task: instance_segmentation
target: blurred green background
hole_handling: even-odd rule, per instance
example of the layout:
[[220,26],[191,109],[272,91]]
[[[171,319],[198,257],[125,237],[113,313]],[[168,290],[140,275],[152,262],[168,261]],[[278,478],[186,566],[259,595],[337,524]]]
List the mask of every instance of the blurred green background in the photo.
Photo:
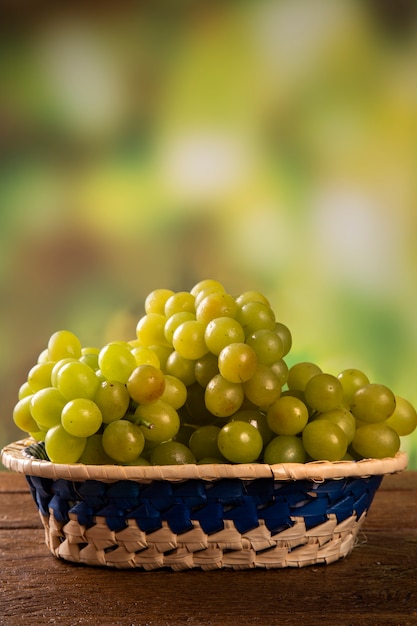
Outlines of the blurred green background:
[[[362,368],[373,382],[384,383],[417,406],[416,364],[417,342],[417,67],[417,4],[413,1],[283,0],[199,1],[68,3],[2,2],[0,26],[0,347],[0,446],[22,436],[10,418],[20,385],[53,332],[65,327],[78,334],[84,345],[99,345],[113,338],[132,338],[147,293],[158,286],[187,291],[201,278],[218,278],[232,294],[251,288],[268,296],[279,320],[291,327],[294,345],[287,361],[312,360],[334,375],[346,367]],[[402,441],[413,469],[417,469],[417,434]]]

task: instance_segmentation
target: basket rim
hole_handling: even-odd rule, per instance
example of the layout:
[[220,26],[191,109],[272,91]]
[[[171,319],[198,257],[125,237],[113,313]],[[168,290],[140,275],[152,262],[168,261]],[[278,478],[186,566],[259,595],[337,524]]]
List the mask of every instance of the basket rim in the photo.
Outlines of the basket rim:
[[115,482],[121,480],[128,480],[140,482],[150,482],[155,480],[182,481],[192,479],[201,479],[211,481],[227,478],[231,479],[252,480],[271,477],[275,480],[309,480],[321,482],[327,479],[339,479],[349,477],[364,477],[397,473],[407,469],[408,457],[406,452],[400,451],[393,457],[378,459],[363,459],[356,461],[314,461],[306,463],[286,463],[271,465],[260,463],[238,464],[198,464],[153,466],[96,465],[72,464],[60,464],[34,458],[25,453],[25,448],[37,442],[32,438],[26,438],[8,444],[1,451],[2,463],[7,469],[30,476],[78,481],[95,480],[105,482]]

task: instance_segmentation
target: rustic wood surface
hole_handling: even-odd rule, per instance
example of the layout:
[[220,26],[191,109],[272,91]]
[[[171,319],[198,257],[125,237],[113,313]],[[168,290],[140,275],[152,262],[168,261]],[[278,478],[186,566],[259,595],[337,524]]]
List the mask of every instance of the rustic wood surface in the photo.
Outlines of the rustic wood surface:
[[295,625],[300,626],[405,626],[417,624],[417,472],[406,471],[397,475],[385,477],[372,505],[359,537],[359,543],[347,558],[327,566],[314,566],[298,569],[232,571],[228,570],[209,571],[191,570],[179,572],[166,571],[118,570],[75,565],[57,559],[46,548],[43,531],[36,508],[23,476],[5,471],[0,473],[0,624],[5,626],[26,623],[35,625],[54,624],[64,625],[95,624],[115,626],[229,626],[240,624],[247,626]]

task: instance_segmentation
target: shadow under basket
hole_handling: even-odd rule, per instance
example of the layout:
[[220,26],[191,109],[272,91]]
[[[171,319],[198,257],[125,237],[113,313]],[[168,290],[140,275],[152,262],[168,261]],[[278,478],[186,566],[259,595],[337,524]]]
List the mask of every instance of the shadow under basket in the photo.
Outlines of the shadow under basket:
[[322,461],[303,464],[223,464],[168,466],[140,466],[57,464],[47,460],[43,444],[27,439],[7,445],[2,451],[2,461],[5,467],[25,475],[44,527],[46,544],[53,555],[64,560],[88,565],[149,570],[168,568],[176,571],[197,568],[202,570],[301,567],[316,564],[329,564],[347,556],[355,546],[358,533],[384,475],[400,472],[407,467],[407,453],[399,452],[394,458],[331,462]]

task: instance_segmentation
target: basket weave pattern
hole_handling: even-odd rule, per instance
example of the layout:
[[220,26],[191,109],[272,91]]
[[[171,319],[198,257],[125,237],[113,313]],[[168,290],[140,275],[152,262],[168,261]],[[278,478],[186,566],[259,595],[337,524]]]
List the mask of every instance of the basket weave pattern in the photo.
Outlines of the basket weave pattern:
[[[356,543],[358,533],[384,474],[404,469],[407,461],[402,452],[396,459],[387,460],[385,471],[377,464],[375,469],[363,476],[356,475],[333,478],[276,479],[271,471],[265,474],[263,465],[258,467],[260,477],[221,477],[215,478],[155,479],[125,476],[121,479],[100,480],[94,477],[94,467],[90,465],[93,478],[75,480],[67,476],[59,477],[59,466],[37,459],[31,472],[28,466],[28,455],[21,443],[15,447],[3,453],[3,462],[16,469],[16,457],[21,456],[21,463],[44,526],[46,544],[53,555],[64,560],[91,565],[150,570],[167,567],[177,571],[193,568],[206,570],[222,568],[245,569],[257,567],[268,568],[301,567],[314,564],[329,564],[348,555]],[[133,472],[146,473],[154,468],[128,468]],[[357,471],[358,463],[348,463]],[[53,474],[47,469],[54,465]]]

